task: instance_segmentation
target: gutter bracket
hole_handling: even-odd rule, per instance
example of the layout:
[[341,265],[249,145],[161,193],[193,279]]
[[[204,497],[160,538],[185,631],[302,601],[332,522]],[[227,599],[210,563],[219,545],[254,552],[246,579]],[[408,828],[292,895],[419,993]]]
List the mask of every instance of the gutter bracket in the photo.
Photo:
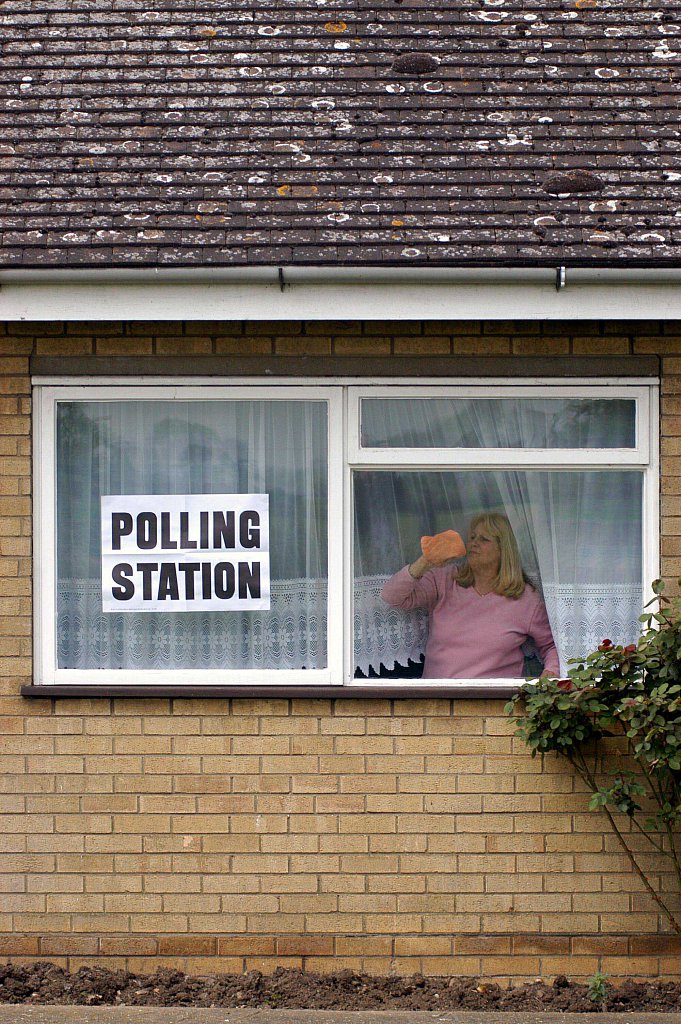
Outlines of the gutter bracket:
[[566,266],[561,266],[556,269],[556,276],[555,287],[557,292],[561,291],[562,289],[566,287]]
[[278,269],[278,276],[280,292],[284,292],[286,284],[285,285],[284,269],[280,266]]

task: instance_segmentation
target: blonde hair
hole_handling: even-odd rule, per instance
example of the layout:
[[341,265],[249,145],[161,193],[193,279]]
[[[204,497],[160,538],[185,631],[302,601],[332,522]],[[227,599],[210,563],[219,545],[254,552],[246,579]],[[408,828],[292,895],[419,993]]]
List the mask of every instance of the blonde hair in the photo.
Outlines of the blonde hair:
[[[480,526],[496,541],[500,554],[500,563],[498,572],[493,581],[493,591],[502,596],[516,599],[522,596],[528,581],[523,571],[517,542],[508,518],[503,512],[488,512],[476,516],[470,521],[469,532]],[[466,559],[459,571],[456,581],[458,585],[466,588],[474,585],[474,576],[472,568]]]

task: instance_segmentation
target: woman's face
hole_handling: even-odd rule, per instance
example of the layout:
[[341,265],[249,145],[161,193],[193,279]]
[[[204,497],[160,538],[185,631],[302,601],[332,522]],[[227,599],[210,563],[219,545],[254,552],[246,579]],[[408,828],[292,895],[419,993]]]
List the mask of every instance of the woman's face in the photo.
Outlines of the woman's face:
[[474,573],[482,571],[497,573],[500,565],[500,551],[498,543],[482,525],[479,524],[470,530],[467,552],[468,561]]

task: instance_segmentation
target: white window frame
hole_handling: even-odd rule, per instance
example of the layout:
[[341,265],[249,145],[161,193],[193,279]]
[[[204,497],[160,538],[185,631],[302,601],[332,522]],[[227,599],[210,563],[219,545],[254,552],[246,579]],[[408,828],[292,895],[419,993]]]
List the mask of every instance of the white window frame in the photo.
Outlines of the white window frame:
[[[123,387],[117,382],[107,386],[99,378],[90,383],[62,386],[42,386],[36,389],[34,406],[35,424],[34,463],[36,467],[34,505],[35,579],[35,662],[38,684],[125,686],[153,685],[210,686],[248,685],[259,686],[303,685],[312,688],[339,682],[342,671],[342,590],[329,585],[327,597],[328,623],[339,625],[327,632],[327,668],[310,670],[222,669],[153,670],[63,669],[57,668],[56,623],[56,412],[58,401],[169,401],[175,399],[186,401],[264,400],[273,401],[325,401],[328,409],[328,509],[342,508],[343,469],[334,453],[343,447],[343,394],[340,388],[287,384],[251,386],[209,383],[165,386],[140,383]],[[341,531],[332,531],[329,522],[328,543],[328,579],[342,579],[342,548]]]
[[[573,379],[560,382],[547,378],[529,381],[504,378],[443,384],[442,380],[428,386],[421,382],[393,381],[388,388],[384,382],[373,386],[365,383],[348,388],[348,463],[346,469],[346,548],[350,553],[346,570],[346,632],[350,639],[346,647],[346,679],[349,685],[366,685],[366,681],[349,678],[354,668],[351,629],[353,621],[353,585],[352,574],[353,514],[352,475],[355,470],[367,469],[378,470],[454,470],[462,468],[489,470],[551,470],[638,469],[643,473],[642,559],[643,589],[646,601],[653,596],[650,584],[659,574],[659,399],[657,382],[639,379],[615,380],[607,383]],[[628,399],[636,402],[635,444],[632,448],[571,449],[493,448],[372,448],[361,444],[361,402],[363,398],[419,398],[549,398]],[[428,679],[429,688],[501,689],[515,690],[519,682],[503,678],[487,678],[474,680]],[[370,679],[371,685],[380,688],[413,688],[415,681]]]
[[[639,469],[643,474],[643,588],[648,600],[651,581],[659,575],[659,382],[647,378],[602,380],[541,378],[533,379],[494,378],[457,380],[388,378],[374,383],[358,378],[294,379],[274,379],[263,385],[262,377],[241,379],[193,378],[187,385],[174,378],[35,378],[34,383],[34,553],[34,648],[36,684],[45,685],[130,686],[217,687],[250,685],[277,688],[303,685],[312,692],[322,686],[400,690],[447,689],[517,689],[517,679],[439,680],[353,679],[353,508],[352,479],[354,470],[441,469],[470,468],[516,470]],[[56,551],[55,426],[57,401],[114,401],[135,400],[223,400],[227,399],[320,400],[328,401],[328,492],[329,502],[328,549],[328,668],[319,670],[69,670],[56,668],[55,603]],[[433,398],[449,396],[468,398],[624,398],[636,401],[636,446],[628,449],[415,449],[361,447],[360,439],[360,403],[363,398]]]
[[[512,463],[519,467],[548,468],[573,467],[580,463],[610,467],[647,465],[650,457],[650,439],[648,427],[649,410],[647,401],[649,387],[599,386],[566,386],[544,383],[541,388],[515,385],[508,381],[503,385],[496,385],[495,394],[481,392],[481,387],[468,384],[456,387],[440,385],[428,388],[428,395],[418,395],[420,385],[381,387],[350,387],[348,399],[349,438],[349,458],[351,463],[379,468],[426,466],[453,468],[464,466],[507,467]],[[415,397],[431,398],[450,397],[465,399],[513,398],[572,399],[624,399],[635,401],[635,444],[633,448],[576,449],[562,448],[547,449],[517,448],[390,448],[362,446],[360,438],[361,401],[365,398],[400,399]],[[502,388],[512,389],[512,394],[503,395]],[[401,386],[405,394],[397,393]]]

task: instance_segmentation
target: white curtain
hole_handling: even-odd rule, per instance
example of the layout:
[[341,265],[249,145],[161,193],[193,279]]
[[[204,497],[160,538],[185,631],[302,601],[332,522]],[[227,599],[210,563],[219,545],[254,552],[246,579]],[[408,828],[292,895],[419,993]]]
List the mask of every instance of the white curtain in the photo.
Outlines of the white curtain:
[[[59,668],[321,668],[327,664],[327,422],[324,402],[278,401],[150,401],[68,402],[58,403],[57,604]],[[563,665],[568,657],[584,654],[606,636],[618,643],[636,640],[641,609],[642,477],[638,471],[601,469],[590,471],[359,471],[355,472],[354,659],[360,675],[384,675],[420,660],[428,633],[425,616],[388,608],[379,597],[384,580],[418,554],[420,535],[452,527],[465,534],[471,515],[493,508],[507,512],[518,539],[526,571],[542,590]],[[101,609],[99,500],[104,493],[266,493],[270,494],[272,601],[268,612],[104,614]],[[367,445],[409,447],[440,446],[625,447],[633,443],[632,402],[522,401],[371,401],[363,412],[362,433]]]
[[361,429],[363,447],[427,448],[537,448],[541,449],[630,448],[635,444],[635,403],[633,399],[500,397],[474,398],[437,398],[363,399],[361,403]]
[[[325,402],[282,401],[183,401],[65,402],[58,405],[57,436],[57,544],[58,552],[57,607],[58,665],[62,668],[321,668],[327,665],[327,427]],[[103,494],[269,493],[270,497],[272,608],[263,612],[106,614],[102,612],[100,553],[100,498]]]
[[[529,469],[497,471],[371,471],[355,473],[355,661],[359,675],[386,675],[421,659],[427,637],[427,620],[423,612],[406,613],[386,606],[380,599],[381,586],[392,573],[418,556],[420,535],[454,527],[465,536],[471,516],[494,509],[507,513],[518,541],[526,572],[542,592],[564,671],[568,658],[583,656],[607,636],[615,642],[631,643],[638,637],[642,600],[642,474],[631,470],[546,471]],[[502,448],[509,446],[543,448],[632,446],[633,442],[633,403],[624,401],[522,400],[515,401],[435,400],[396,401],[370,400],[363,409],[362,430],[365,443],[408,448],[459,445]]]

